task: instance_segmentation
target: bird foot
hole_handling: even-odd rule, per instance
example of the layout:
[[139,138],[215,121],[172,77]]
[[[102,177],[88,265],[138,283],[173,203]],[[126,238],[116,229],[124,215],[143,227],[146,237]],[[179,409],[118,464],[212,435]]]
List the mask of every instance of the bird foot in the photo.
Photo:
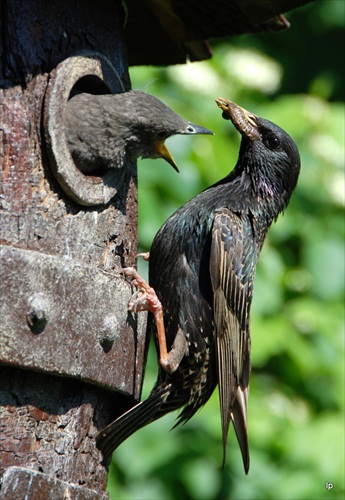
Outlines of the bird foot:
[[132,284],[139,288],[132,296],[130,300],[128,305],[128,309],[132,312],[146,311],[150,311],[155,316],[162,308],[161,304],[153,288],[149,286],[143,278],[139,274],[133,267],[123,268],[123,273],[128,277],[132,279]]
[[167,348],[165,330],[163,316],[163,309],[154,289],[142,278],[134,268],[130,267],[123,269],[124,274],[128,277],[132,279],[132,284],[138,287],[138,289],[133,295],[129,302],[128,307],[131,312],[145,311],[149,311],[153,314],[156,324],[160,358],[160,364],[165,371],[172,372],[176,370],[176,362],[171,363]]
[[149,261],[150,256],[150,252],[141,252],[136,255],[136,258],[141,257],[144,259],[142,260]]

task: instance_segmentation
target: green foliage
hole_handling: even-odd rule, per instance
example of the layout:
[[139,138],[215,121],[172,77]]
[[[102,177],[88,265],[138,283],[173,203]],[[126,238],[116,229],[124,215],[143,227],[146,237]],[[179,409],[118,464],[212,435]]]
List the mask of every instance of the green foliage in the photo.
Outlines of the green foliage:
[[[221,469],[222,449],[218,397],[215,393],[208,404],[186,425],[169,432],[177,415],[169,415],[135,434],[115,452],[109,478],[109,491],[112,499],[246,499],[343,499],[344,495],[344,242],[344,142],[343,70],[340,48],[344,39],[344,4],[342,0],[324,0],[288,15],[293,27],[286,32],[243,37],[217,43],[211,61],[164,68],[133,68],[131,72],[133,86],[157,96],[190,121],[212,129],[216,136],[180,137],[169,140],[168,145],[181,171],[180,176],[161,160],[139,162],[139,237],[141,250],[148,250],[156,232],[170,214],[198,192],[227,174],[236,162],[240,138],[230,122],[224,121],[213,99],[220,96],[231,99],[253,112],[277,123],[293,137],[301,152],[302,168],[299,183],[286,213],[270,230],[258,265],[252,312],[252,371],[249,404],[249,432],[251,452],[251,467],[247,478],[243,473],[241,459],[233,429],[229,433],[227,464],[223,473]],[[155,355],[151,350],[145,379],[144,398],[154,384],[157,370]],[[326,481],[333,483],[335,487],[329,492],[325,486]],[[145,274],[145,264],[140,263],[140,271]]]

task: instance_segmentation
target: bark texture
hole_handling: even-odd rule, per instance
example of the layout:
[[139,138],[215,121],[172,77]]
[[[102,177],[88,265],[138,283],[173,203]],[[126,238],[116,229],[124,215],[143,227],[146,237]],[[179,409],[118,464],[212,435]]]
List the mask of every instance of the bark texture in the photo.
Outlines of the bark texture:
[[[127,306],[132,290],[120,273],[122,267],[134,264],[137,245],[137,202],[136,165],[129,162],[116,179],[80,176],[90,192],[93,184],[113,189],[113,196],[103,204],[89,197],[83,205],[83,190],[77,198],[66,187],[52,166],[54,160],[65,172],[64,157],[49,149],[52,123],[56,137],[63,134],[63,105],[70,92],[110,93],[130,88],[123,33],[124,15],[122,3],[111,0],[83,1],[5,0],[1,3],[0,91],[1,239],[0,414],[0,461],[3,480],[1,493],[7,498],[105,498],[106,471],[94,439],[96,432],[140,397],[145,345],[144,321],[138,324],[136,317],[128,314]],[[59,72],[68,59],[74,80]],[[74,56],[79,56],[79,65],[73,74]],[[48,131],[47,113],[55,114]],[[93,59],[98,67],[93,70]]]

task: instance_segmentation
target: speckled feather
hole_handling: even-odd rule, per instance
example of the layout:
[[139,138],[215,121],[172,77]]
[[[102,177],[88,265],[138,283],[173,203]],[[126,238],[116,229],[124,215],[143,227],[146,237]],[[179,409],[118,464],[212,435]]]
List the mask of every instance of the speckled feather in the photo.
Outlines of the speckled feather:
[[[191,200],[173,214],[161,228],[154,240],[150,254],[149,280],[163,305],[167,341],[169,350],[177,336],[183,336],[187,342],[186,353],[175,372],[169,373],[160,368],[157,382],[149,398],[135,407],[108,427],[100,434],[99,445],[106,456],[137,429],[173,410],[182,408],[177,424],[190,419],[200,407],[205,404],[218,384],[220,395],[224,456],[224,461],[229,424],[233,423],[242,454],[245,471],[249,470],[249,451],[247,433],[247,410],[250,367],[250,325],[249,318],[256,264],[269,226],[286,207],[297,181],[300,165],[298,150],[290,137],[273,123],[254,116],[261,140],[252,140],[243,135],[237,166],[229,175]],[[155,329],[151,321],[148,328]]]

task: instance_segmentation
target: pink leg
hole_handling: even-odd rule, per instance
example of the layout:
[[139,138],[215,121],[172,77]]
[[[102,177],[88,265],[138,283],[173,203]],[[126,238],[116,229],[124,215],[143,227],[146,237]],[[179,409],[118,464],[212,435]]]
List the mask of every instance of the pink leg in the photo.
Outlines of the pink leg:
[[160,365],[167,371],[171,371],[171,367],[167,350],[165,330],[163,316],[163,309],[154,289],[148,285],[144,279],[139,275],[135,269],[130,267],[131,268],[124,268],[123,271],[126,276],[133,278],[133,284],[139,287],[139,291],[134,294],[129,303],[129,310],[133,312],[144,311],[150,311],[154,316],[156,324],[160,358]]

